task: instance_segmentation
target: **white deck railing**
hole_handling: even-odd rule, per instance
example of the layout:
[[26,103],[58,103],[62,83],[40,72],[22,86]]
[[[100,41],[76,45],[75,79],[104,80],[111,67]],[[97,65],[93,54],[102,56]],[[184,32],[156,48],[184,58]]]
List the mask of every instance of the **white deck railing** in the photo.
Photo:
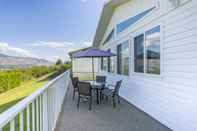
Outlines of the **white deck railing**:
[[67,90],[67,89],[70,85],[71,84],[69,71],[67,71],[53,80],[47,84],[42,88],[38,90],[30,96],[29,96],[17,104],[0,115],[0,131],[13,131],[17,130],[22,131],[53,131],[55,128],[59,113],[60,113]]

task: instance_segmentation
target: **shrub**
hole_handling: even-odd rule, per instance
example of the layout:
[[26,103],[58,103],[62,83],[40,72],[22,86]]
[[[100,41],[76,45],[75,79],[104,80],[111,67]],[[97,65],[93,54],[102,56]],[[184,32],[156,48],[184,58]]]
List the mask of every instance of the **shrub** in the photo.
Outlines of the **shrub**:
[[16,87],[20,85],[22,81],[22,74],[18,72],[2,72],[4,73],[0,73],[0,93],[4,92],[8,90]]
[[64,72],[70,68],[71,68],[71,65],[69,64],[64,64],[60,65],[57,65],[48,67],[46,66],[40,66],[24,69],[18,69],[7,71],[0,71],[0,93],[4,92],[8,90],[16,87],[20,85],[21,83],[22,82],[30,80],[33,78],[38,78],[50,73],[55,72],[55,75],[51,75],[54,76],[50,79],[52,79],[58,75]]

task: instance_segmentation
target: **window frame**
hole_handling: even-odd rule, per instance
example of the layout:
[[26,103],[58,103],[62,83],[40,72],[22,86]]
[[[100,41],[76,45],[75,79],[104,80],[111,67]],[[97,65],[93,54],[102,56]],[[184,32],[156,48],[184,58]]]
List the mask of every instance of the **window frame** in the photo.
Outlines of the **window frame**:
[[[110,57],[107,57],[107,72],[110,73],[111,73],[111,67],[110,69],[111,65],[111,61]],[[110,52],[111,52],[111,49],[106,50]]]
[[[130,39],[128,38],[129,39],[125,39],[119,42],[120,43],[116,45],[117,56],[116,57],[116,74],[119,75],[127,77],[129,77],[131,73],[130,74],[131,68],[131,63],[130,65],[131,61],[130,58],[131,60],[131,52]],[[118,61],[118,48],[120,45],[121,49],[122,52],[122,44],[125,44],[126,41],[128,45],[128,52],[129,50],[128,55],[128,75],[124,74],[123,73],[122,69],[120,69],[120,73],[118,70],[119,70],[118,67],[119,67],[118,64],[119,66]],[[122,58],[121,60],[121,66],[122,68]]]
[[[145,34],[144,39],[144,43],[145,53],[144,51],[145,55],[145,61],[144,66],[147,66],[143,68],[145,68],[144,72],[147,74],[154,75],[160,75],[161,73],[161,26],[159,25],[157,26],[153,26],[155,27],[148,29],[150,30],[146,30],[144,34]],[[148,67],[147,69],[148,63],[147,55],[147,51],[148,47],[147,49],[147,43],[146,39],[148,35],[147,36],[147,32],[148,32],[158,27],[159,27],[160,31],[160,73],[159,74],[149,73],[148,72]]]
[[[143,20],[148,16],[150,15],[148,14],[152,14],[152,13],[156,8],[156,6],[154,6],[150,8],[138,13],[138,14],[135,15],[130,17],[130,18],[124,20],[116,25],[116,35],[119,35],[120,34],[130,27],[132,27],[137,23]],[[122,26],[124,27],[121,27],[125,29],[122,29],[120,31],[119,27],[128,22],[131,24],[127,24],[126,27]],[[133,21],[131,23],[131,20],[135,20]],[[137,18],[140,17],[139,19]]]
[[[140,33],[140,34],[134,37],[133,40],[133,72],[141,74],[144,74],[145,72],[145,46],[144,48],[145,44],[145,40],[144,42],[145,38],[145,37],[144,33]],[[143,72],[136,72],[135,69],[135,38],[140,37],[138,36],[143,36],[143,61],[144,59],[143,64],[144,64],[143,67]]]
[[[108,58],[107,57],[101,57],[99,64],[100,63],[100,71],[102,71],[102,72],[108,72]],[[105,66],[106,66],[106,69],[105,69]],[[105,63],[106,62],[106,63]],[[106,65],[105,65],[106,64]]]
[[[163,77],[163,54],[164,56],[163,51],[164,36],[164,32],[163,25],[161,24],[157,24],[152,26],[151,26],[147,28],[137,32],[134,36],[130,38],[132,42],[131,46],[132,44],[131,50],[132,48],[132,53],[131,57],[133,58],[132,61],[132,72],[131,74],[133,75],[146,76],[150,77],[149,76],[158,78],[159,76],[159,78]],[[160,26],[160,74],[155,74],[147,73],[147,68],[146,70],[147,65],[147,61],[146,56],[147,55],[146,50],[146,32],[149,31],[154,28],[158,26]],[[144,70],[143,74],[142,72],[135,72],[135,59],[134,56],[135,58],[134,50],[135,52],[134,47],[134,39],[139,36],[141,35],[144,35],[144,44],[143,42],[144,50]]]
[[104,71],[104,66],[103,63],[104,65],[103,60],[103,56],[100,60],[100,70],[103,71]]
[[[135,23],[130,27],[129,27],[123,31],[117,34],[117,24],[115,27],[116,32],[115,30],[116,34],[115,32],[115,38],[121,36],[123,36],[121,35],[125,33],[125,31],[129,30],[137,25],[145,20],[153,14],[156,12],[154,11],[158,11],[157,10],[156,6],[154,6],[155,8],[150,12],[138,21]],[[118,23],[121,23],[125,21],[127,19],[125,19],[120,22]]]

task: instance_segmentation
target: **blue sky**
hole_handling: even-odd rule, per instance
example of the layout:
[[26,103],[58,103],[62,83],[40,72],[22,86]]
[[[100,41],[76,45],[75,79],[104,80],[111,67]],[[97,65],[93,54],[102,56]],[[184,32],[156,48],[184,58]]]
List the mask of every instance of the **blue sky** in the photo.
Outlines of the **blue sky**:
[[57,58],[68,59],[67,52],[76,49],[88,46],[90,45],[93,39],[96,29],[97,25],[104,1],[105,0],[0,0],[0,52],[8,55],[21,56],[26,56],[43,58],[51,60],[56,60]]

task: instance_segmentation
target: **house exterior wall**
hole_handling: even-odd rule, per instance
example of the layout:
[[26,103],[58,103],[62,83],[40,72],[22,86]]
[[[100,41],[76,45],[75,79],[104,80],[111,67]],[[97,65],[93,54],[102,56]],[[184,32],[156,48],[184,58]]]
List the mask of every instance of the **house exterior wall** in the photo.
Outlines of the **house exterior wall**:
[[[79,59],[73,59],[73,63],[72,66],[73,64],[72,69],[73,73],[92,73],[92,59],[90,58],[83,58]],[[98,68],[98,59],[96,58],[94,58],[94,69],[95,73],[97,73],[99,69]]]
[[[130,71],[129,76],[118,75],[106,72],[100,70],[100,73],[107,75],[107,79],[109,83],[115,83],[118,79],[123,79],[123,84],[121,90],[121,95],[127,100],[168,127],[175,131],[197,131],[197,55],[197,0],[181,0],[180,7],[173,7],[169,1],[171,0],[160,0],[160,7],[141,21],[137,23],[132,27],[119,34],[114,40],[104,45],[100,44],[100,49],[116,49],[117,45],[124,41],[129,40],[130,42]],[[145,74],[134,73],[133,56],[133,41],[134,37],[158,25],[161,25],[161,75],[157,76]],[[120,22],[145,10],[154,6],[156,2],[155,0],[133,0],[116,8],[103,39],[105,38],[110,29]]]

